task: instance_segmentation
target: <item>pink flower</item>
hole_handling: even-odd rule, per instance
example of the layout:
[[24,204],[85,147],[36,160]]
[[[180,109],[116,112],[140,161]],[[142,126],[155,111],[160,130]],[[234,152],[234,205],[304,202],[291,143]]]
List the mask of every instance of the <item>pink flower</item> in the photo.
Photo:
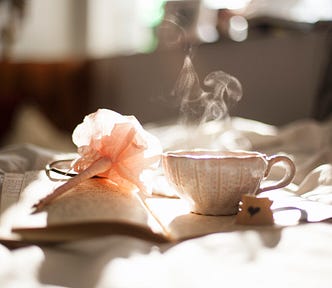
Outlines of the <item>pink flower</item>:
[[74,144],[78,146],[78,152],[80,157],[74,164],[74,170],[80,173],[85,170],[98,160],[102,158],[106,158],[110,160],[107,168],[101,172],[99,170],[97,176],[106,177],[119,186],[126,189],[131,189],[135,187],[145,191],[144,183],[141,178],[142,172],[147,169],[156,167],[159,162],[162,149],[159,140],[145,130],[134,116],[124,116],[116,112],[106,109],[99,109],[98,111],[85,117],[83,123],[79,124],[75,129],[72,136]]
[[139,188],[142,192],[146,192],[146,188],[142,176],[144,170],[156,167],[159,162],[162,150],[161,146],[157,138],[147,132],[143,128],[134,116],[124,116],[111,110],[103,109],[99,109],[98,111],[85,117],[83,122],[76,127],[73,133],[73,141],[78,147],[78,151],[80,158],[75,161],[73,167],[78,173],[78,174],[57,188],[51,193],[34,205],[35,212],[39,211],[57,197],[89,178],[95,176],[107,177],[116,185],[121,189],[129,192]]

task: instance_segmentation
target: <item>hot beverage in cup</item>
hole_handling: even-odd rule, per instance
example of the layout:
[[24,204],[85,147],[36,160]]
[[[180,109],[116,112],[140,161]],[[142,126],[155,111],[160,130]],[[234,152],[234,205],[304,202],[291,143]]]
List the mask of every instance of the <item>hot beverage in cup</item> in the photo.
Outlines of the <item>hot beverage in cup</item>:
[[[170,151],[163,154],[162,159],[162,163],[165,175],[169,182],[174,186],[180,197],[188,201],[192,212],[207,215],[232,215],[238,212],[239,203],[243,194],[255,195],[265,191],[281,188],[288,185],[293,179],[295,172],[295,166],[291,159],[285,156],[276,155],[270,156],[256,152],[248,151],[233,151],[187,150]],[[269,174],[272,166],[280,162],[284,163],[285,173],[282,179],[265,187],[261,187],[261,183]]]

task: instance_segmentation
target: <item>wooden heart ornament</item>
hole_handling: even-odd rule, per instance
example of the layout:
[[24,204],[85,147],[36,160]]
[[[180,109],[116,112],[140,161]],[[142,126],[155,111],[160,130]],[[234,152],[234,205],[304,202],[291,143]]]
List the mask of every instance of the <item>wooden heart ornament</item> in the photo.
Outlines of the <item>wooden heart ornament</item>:
[[273,202],[268,198],[259,197],[248,195],[243,195],[240,203],[239,212],[236,217],[236,223],[243,225],[274,225],[273,214],[270,208]]

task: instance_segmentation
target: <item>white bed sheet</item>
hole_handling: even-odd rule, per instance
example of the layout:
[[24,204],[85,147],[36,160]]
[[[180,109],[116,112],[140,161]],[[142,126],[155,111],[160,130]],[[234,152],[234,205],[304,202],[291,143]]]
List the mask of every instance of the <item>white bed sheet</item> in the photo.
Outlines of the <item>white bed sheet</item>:
[[[115,236],[76,242],[55,247],[41,247],[33,246],[12,250],[0,245],[0,287],[165,287],[330,287],[332,280],[332,222],[295,225],[280,229],[252,229],[227,233],[218,233],[183,242],[177,245],[165,245],[157,246],[151,243],[129,237]],[[190,141],[183,136],[183,128],[177,125],[159,126],[149,126],[150,131],[160,137],[165,150],[184,148],[193,143],[197,146],[215,148],[256,150],[269,154],[282,152],[293,158],[297,167],[297,174],[288,191],[316,201],[320,201],[332,205],[332,119],[323,123],[319,123],[312,120],[303,120],[278,128],[249,120],[237,118],[227,125],[228,132],[221,133],[225,127],[212,125],[206,127],[197,134],[191,133]],[[0,171],[12,172],[26,170],[33,164],[42,166],[54,156],[51,151],[42,150],[33,146],[8,147],[0,152]],[[280,170],[276,169],[271,177],[278,177]]]

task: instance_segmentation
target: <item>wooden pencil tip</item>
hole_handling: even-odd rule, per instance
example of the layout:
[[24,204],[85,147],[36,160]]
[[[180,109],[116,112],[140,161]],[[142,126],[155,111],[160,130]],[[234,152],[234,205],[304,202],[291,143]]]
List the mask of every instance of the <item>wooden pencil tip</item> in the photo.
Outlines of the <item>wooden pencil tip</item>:
[[38,213],[41,211],[39,211],[33,207],[32,208],[32,212],[31,210],[30,215],[33,215]]
[[42,211],[43,206],[41,201],[39,201],[39,202],[35,204],[32,206],[32,210],[31,214],[36,214]]

